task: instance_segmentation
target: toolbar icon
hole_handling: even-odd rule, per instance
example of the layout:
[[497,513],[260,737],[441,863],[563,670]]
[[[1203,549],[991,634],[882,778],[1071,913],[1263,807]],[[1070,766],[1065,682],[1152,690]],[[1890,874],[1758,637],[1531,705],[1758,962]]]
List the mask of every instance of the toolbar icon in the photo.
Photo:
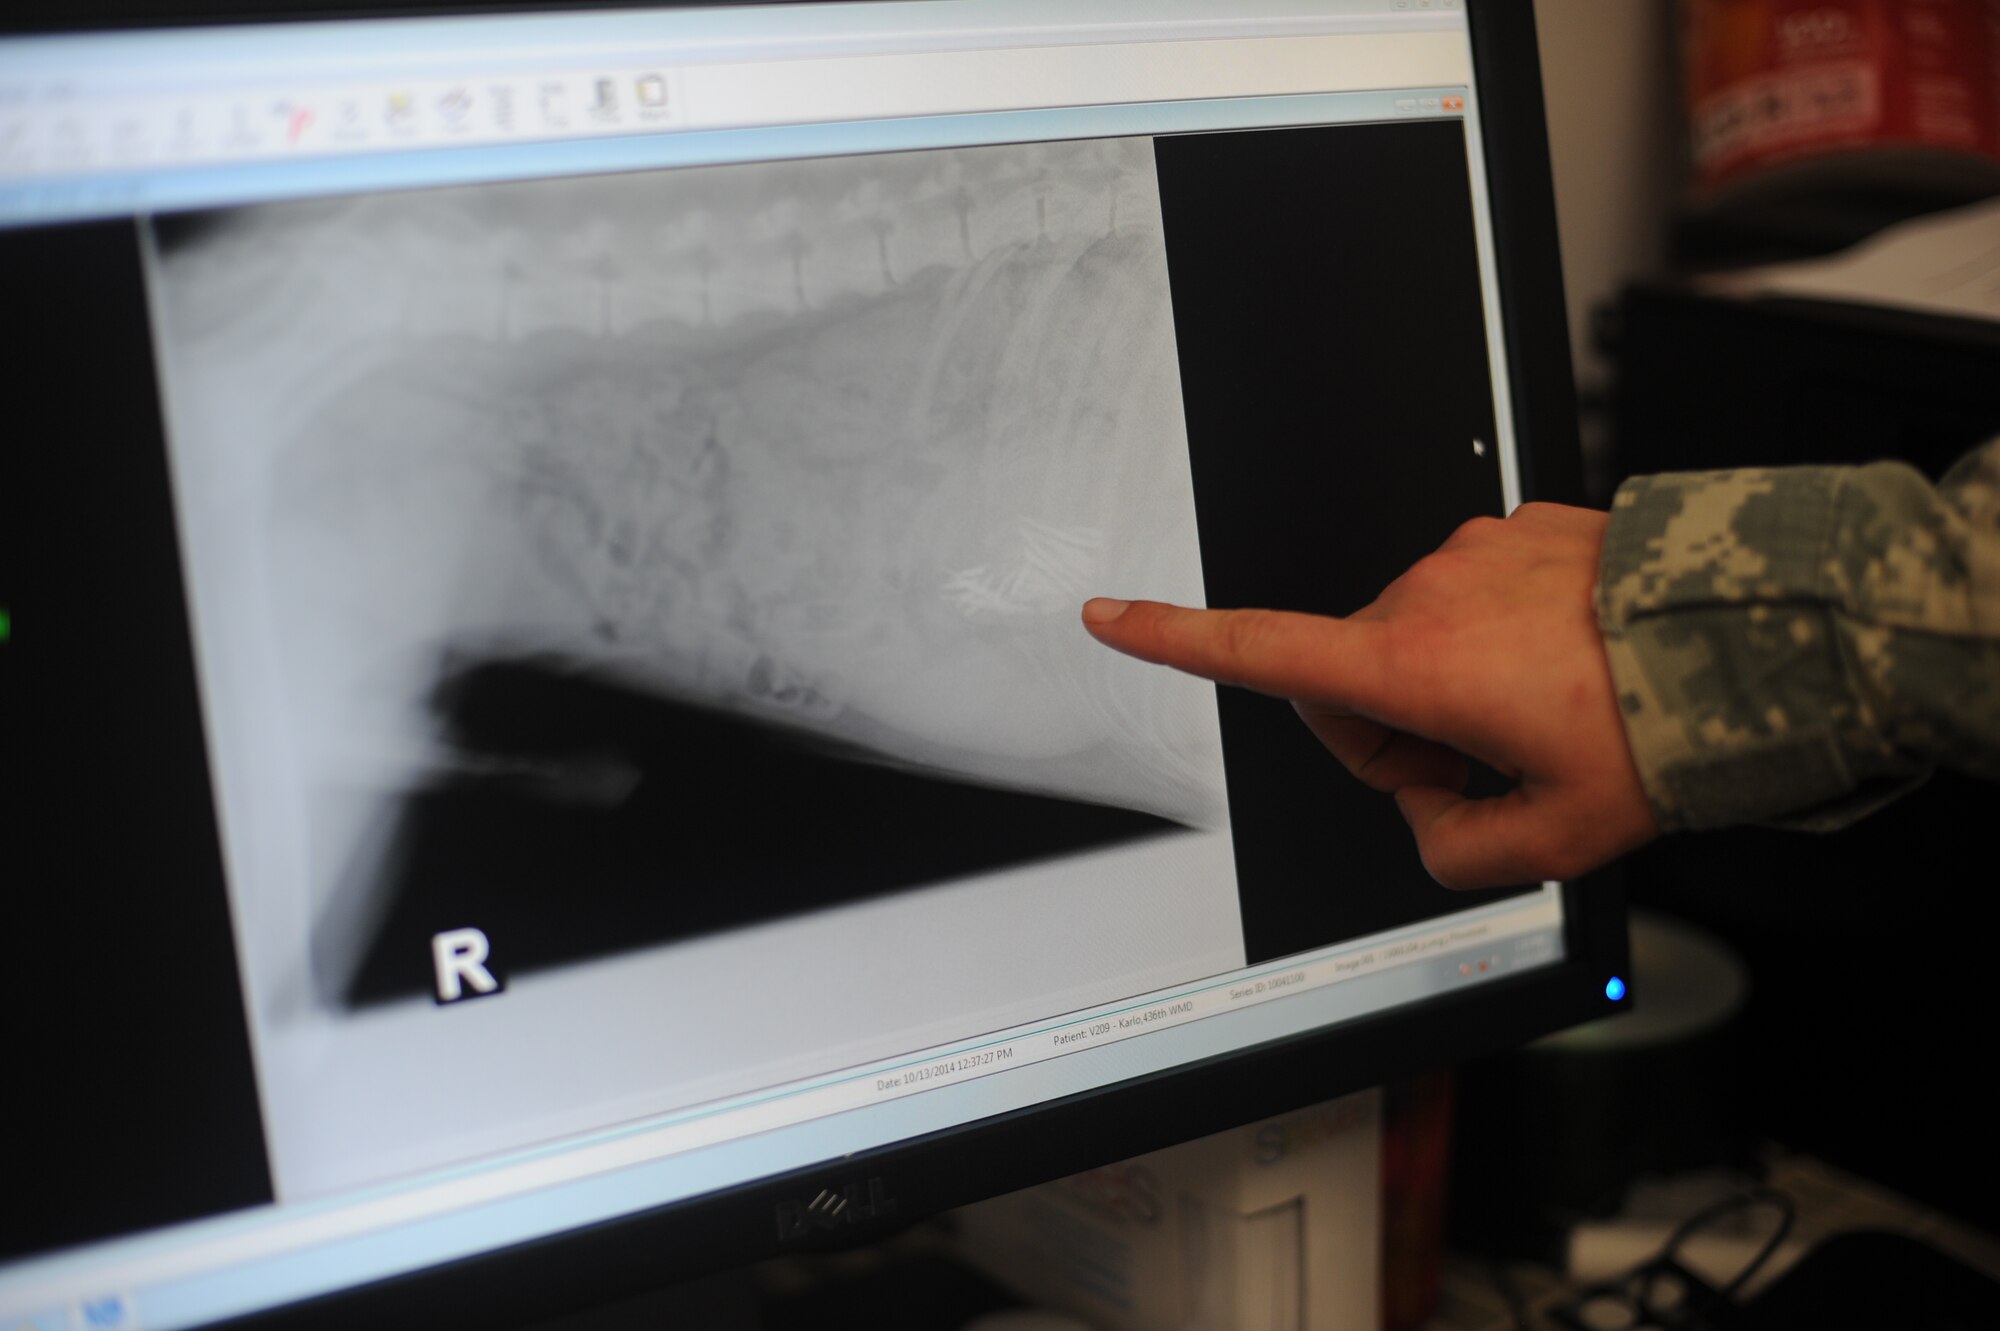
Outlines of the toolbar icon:
[[1454,113],[1464,112],[1464,96],[1452,95],[1441,98],[1442,111]]
[[137,1326],[136,1314],[131,1299],[121,1294],[114,1294],[85,1300],[76,1306],[74,1319],[77,1324],[92,1331],[126,1331]]
[[593,116],[600,120],[615,119],[618,113],[617,92],[615,80],[608,78],[596,78],[593,83],[593,97],[590,109]]
[[503,84],[491,85],[488,91],[492,119],[496,128],[504,131],[513,129],[515,112],[514,89],[510,86]]
[[110,156],[117,160],[129,162],[143,160],[147,155],[148,145],[145,127],[138,119],[126,118],[118,122],[114,127],[111,135]]
[[340,99],[333,112],[333,133],[342,140],[351,140],[362,135],[365,129],[363,104],[359,96],[345,96]]
[[544,82],[539,89],[538,99],[541,118],[546,125],[557,128],[565,127],[568,122],[568,89],[562,82]]
[[471,110],[472,100],[470,92],[462,86],[451,87],[438,98],[438,110],[443,123],[450,128],[462,127]]
[[413,126],[415,114],[415,107],[413,95],[406,91],[397,91],[389,94],[385,105],[385,121],[392,129],[407,130]]
[[641,108],[656,110],[664,108],[667,102],[667,91],[664,79],[659,73],[649,73],[639,77],[636,82],[637,101]]
[[226,140],[228,147],[239,149],[256,147],[261,143],[262,137],[251,107],[242,103],[231,105]]

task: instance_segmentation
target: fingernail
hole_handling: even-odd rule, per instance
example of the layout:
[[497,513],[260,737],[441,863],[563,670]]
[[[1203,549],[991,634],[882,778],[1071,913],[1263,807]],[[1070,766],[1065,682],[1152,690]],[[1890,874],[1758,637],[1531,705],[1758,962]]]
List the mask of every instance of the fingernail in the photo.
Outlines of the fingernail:
[[1103,624],[1111,622],[1122,616],[1131,605],[1130,601],[1111,598],[1092,598],[1085,603],[1082,612],[1083,621],[1088,624]]

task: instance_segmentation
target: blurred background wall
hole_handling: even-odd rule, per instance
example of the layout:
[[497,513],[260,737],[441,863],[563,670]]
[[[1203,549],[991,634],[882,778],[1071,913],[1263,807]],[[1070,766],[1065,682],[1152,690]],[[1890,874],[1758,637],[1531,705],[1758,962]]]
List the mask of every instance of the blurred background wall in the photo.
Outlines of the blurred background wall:
[[1681,133],[1673,0],[1535,0],[1573,353],[1579,384],[1589,395],[1601,392],[1607,369],[1590,344],[1590,311],[1613,296],[1627,279],[1656,270],[1665,257],[1670,213],[1685,176]]

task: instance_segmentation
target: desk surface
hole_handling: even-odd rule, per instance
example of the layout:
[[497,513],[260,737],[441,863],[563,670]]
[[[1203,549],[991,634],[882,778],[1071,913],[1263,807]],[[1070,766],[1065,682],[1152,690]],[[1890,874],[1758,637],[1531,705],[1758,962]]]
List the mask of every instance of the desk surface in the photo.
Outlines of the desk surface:
[[[1865,1230],[1895,1233],[1924,1242],[2000,1281],[2000,1237],[1981,1232],[1879,1185],[1807,1156],[1772,1147],[1766,1153],[1763,1185],[1791,1199],[1797,1211],[1791,1234],[1742,1292],[1753,1298],[1821,1241],[1837,1234]],[[1502,1265],[1454,1254],[1446,1262],[1439,1309],[1420,1331],[1518,1331],[1523,1324],[1532,1331],[1560,1326],[1547,1318],[1550,1310],[1572,1301],[1589,1281],[1614,1273],[1608,1269],[1579,1271],[1579,1279],[1535,1263],[1509,1262]],[[1627,1213],[1602,1228],[1632,1241],[1632,1259],[1619,1269],[1629,1269],[1658,1251],[1639,1247],[1649,1234],[1664,1235],[1732,1182],[1719,1176],[1685,1189],[1662,1189],[1636,1196]],[[1682,1253],[1689,1266],[1719,1286],[1734,1276],[1741,1253],[1754,1248],[1760,1222],[1754,1215],[1737,1227],[1720,1230],[1709,1244],[1690,1243]],[[1578,1253],[1589,1263],[1602,1264],[1615,1249],[1608,1241],[1593,1252]]]

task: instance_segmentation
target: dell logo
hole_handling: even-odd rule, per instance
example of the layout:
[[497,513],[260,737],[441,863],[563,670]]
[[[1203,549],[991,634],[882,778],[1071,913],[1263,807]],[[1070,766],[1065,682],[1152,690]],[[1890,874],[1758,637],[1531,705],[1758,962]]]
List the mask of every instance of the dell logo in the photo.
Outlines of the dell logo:
[[832,1232],[848,1225],[855,1225],[887,1217],[895,1213],[897,1206],[882,1179],[878,1177],[861,1182],[849,1183],[837,1191],[822,1188],[810,1201],[785,1200],[776,1205],[776,1222],[780,1241],[802,1239],[817,1231]]

